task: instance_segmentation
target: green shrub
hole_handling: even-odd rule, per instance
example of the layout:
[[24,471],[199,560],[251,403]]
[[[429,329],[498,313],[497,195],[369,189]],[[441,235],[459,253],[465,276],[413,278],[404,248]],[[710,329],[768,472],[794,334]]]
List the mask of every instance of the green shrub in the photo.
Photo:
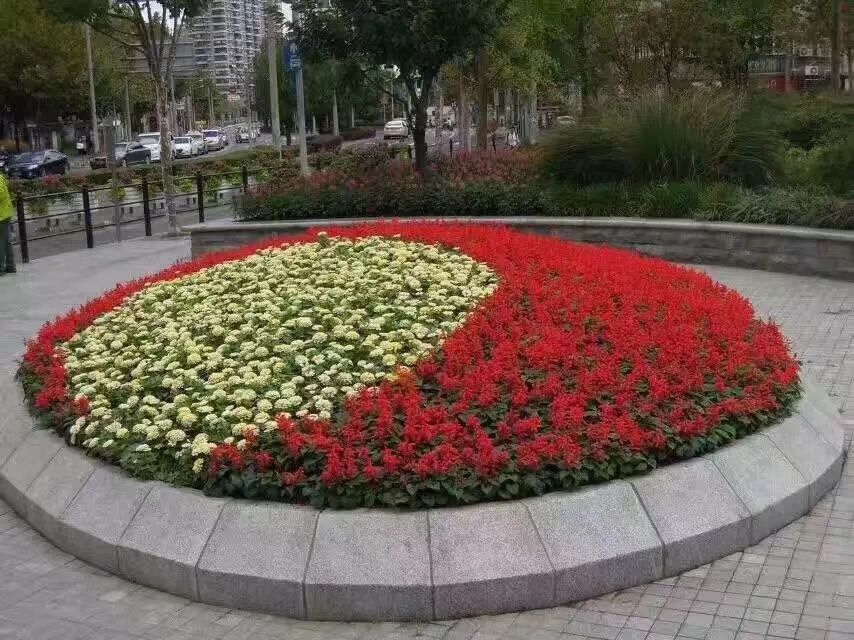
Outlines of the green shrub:
[[726,93],[691,92],[672,98],[651,94],[637,96],[615,104],[602,113],[596,122],[576,125],[557,132],[546,146],[545,168],[550,175],[580,184],[589,184],[622,180],[634,182],[706,182],[729,180],[749,185],[770,183],[780,169],[781,142],[771,127],[749,111],[742,98]]
[[807,97],[784,112],[781,122],[781,134],[788,143],[796,147],[808,150],[837,135],[847,127],[848,119],[841,108],[822,98]]
[[555,179],[564,179],[576,184],[585,185],[598,183],[618,181],[629,175],[631,171],[621,132],[616,127],[598,124],[582,124],[559,130],[555,130],[545,146],[544,171]]
[[328,219],[354,217],[417,217],[470,216],[553,215],[557,213],[553,200],[537,185],[517,186],[491,182],[473,183],[457,189],[442,181],[427,183],[385,183],[359,189],[336,188],[311,190],[301,189],[266,195],[253,194],[242,198],[239,214],[240,219],[288,220],[295,219]]
[[813,150],[813,159],[809,169],[809,176],[814,183],[825,185],[837,194],[848,196],[854,195],[854,134],[826,144]]
[[673,183],[653,184],[645,187],[637,194],[634,207],[632,212],[636,215],[643,217],[680,218],[690,218],[700,206],[703,188],[700,184],[693,182]]

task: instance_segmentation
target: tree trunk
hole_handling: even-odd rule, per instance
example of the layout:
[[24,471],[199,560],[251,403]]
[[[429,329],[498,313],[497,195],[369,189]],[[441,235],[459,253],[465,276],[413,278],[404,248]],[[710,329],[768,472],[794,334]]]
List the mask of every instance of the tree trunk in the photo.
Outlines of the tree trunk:
[[852,72],[854,72],[854,60],[852,60],[852,54],[854,54],[854,47],[848,47],[847,52],[847,93],[854,93],[854,77],[852,77]]
[[831,68],[830,72],[831,78],[831,90],[835,93],[839,93],[840,75],[840,65],[842,37],[841,0],[832,0],[833,4],[833,17],[831,39]]
[[416,167],[419,172],[424,172],[427,167],[427,156],[426,133],[427,116],[426,107],[428,100],[428,96],[423,96],[415,103],[416,107],[413,131],[413,136],[415,151],[415,159]]
[[351,102],[350,107],[350,128],[353,129],[355,128],[355,109],[353,104]]
[[457,124],[457,128],[460,138],[460,149],[465,152],[470,151],[470,141],[468,121],[468,107],[465,83],[461,79],[459,94],[459,120]]
[[537,99],[537,89],[536,80],[532,79],[529,88],[529,114],[530,121],[529,140],[529,144],[536,144],[538,137],[538,122]]
[[478,102],[478,114],[477,145],[478,149],[485,150],[487,147],[488,113],[488,105],[489,91],[487,74],[488,72],[488,65],[486,52],[483,48],[478,54],[477,62],[479,91]]
[[171,143],[167,99],[167,84],[165,78],[157,78],[156,83],[156,108],[159,121],[160,141],[160,164],[164,198],[166,209],[169,235],[177,235],[179,231],[174,199],[174,181],[172,173]]
[[340,134],[339,125],[338,102],[337,97],[337,91],[333,87],[332,96],[332,135],[337,136]]

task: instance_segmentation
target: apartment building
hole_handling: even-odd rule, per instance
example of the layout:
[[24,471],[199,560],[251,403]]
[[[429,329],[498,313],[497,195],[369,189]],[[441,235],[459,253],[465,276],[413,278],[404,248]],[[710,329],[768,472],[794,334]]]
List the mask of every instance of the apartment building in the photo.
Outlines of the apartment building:
[[264,0],[211,0],[208,9],[189,23],[188,35],[193,42],[196,69],[211,75],[224,94],[245,97],[247,90],[251,96],[254,89],[254,76],[252,65],[256,53],[260,50],[264,32]]

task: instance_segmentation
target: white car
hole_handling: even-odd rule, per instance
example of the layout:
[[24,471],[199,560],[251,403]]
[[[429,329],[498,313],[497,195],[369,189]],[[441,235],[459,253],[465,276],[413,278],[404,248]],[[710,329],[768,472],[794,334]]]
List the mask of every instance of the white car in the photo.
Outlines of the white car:
[[194,157],[201,154],[200,153],[198,142],[190,136],[181,136],[173,138],[173,152],[175,158],[185,158]]
[[387,122],[384,128],[383,135],[384,139],[405,139],[409,137],[409,128],[407,122],[401,119],[397,119]]
[[190,131],[185,135],[192,139],[195,143],[197,149],[197,153],[200,155],[207,153],[207,149],[204,136],[201,132],[197,131]]
[[216,129],[209,130],[204,130],[203,132],[205,144],[208,150],[219,150],[225,147],[226,142],[224,133]]
[[161,159],[161,134],[158,132],[148,132],[137,135],[137,141],[151,151],[151,162],[159,162]]

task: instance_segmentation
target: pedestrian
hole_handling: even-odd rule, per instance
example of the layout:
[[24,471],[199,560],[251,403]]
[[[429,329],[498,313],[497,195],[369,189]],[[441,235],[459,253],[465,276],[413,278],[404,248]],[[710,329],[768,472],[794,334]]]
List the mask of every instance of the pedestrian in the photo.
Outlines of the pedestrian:
[[11,241],[11,225],[14,214],[14,210],[7,180],[4,175],[0,172],[0,275],[16,272],[13,249]]

